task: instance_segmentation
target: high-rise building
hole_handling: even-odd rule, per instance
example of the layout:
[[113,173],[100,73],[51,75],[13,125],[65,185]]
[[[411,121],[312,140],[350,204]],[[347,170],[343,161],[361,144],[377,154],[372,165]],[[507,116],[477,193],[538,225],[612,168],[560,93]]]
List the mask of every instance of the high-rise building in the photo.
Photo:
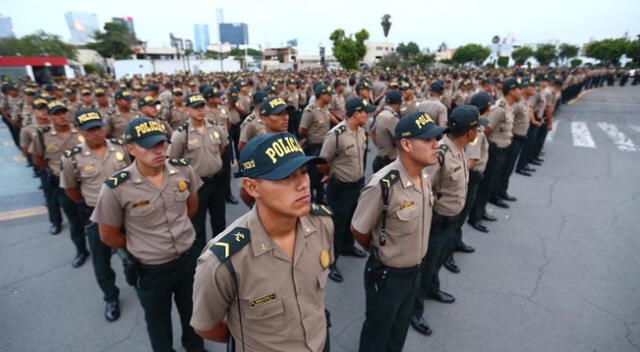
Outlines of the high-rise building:
[[75,11],[65,13],[65,17],[71,34],[71,41],[75,43],[85,43],[93,41],[93,36],[96,31],[100,30],[98,20],[96,15],[84,12],[79,12]]
[[245,45],[249,43],[248,38],[248,27],[246,23],[220,23],[219,25],[220,41],[224,43],[229,43],[235,45]]
[[135,37],[135,33],[134,22],[132,17],[113,17],[111,21],[123,24],[128,28],[130,33]]
[[209,44],[210,44],[209,29],[208,24],[194,24],[194,50],[197,52],[202,52],[206,51]]
[[11,17],[7,16],[4,16],[0,14],[0,38],[11,38],[15,37],[15,34],[13,26]]

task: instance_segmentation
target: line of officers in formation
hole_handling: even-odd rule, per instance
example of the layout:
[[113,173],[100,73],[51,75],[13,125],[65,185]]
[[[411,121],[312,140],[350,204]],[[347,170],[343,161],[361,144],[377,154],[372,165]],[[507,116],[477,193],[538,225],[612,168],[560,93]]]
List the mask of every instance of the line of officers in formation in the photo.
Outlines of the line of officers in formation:
[[[145,313],[148,334],[154,351],[172,351],[171,304],[175,300],[182,328],[182,344],[187,351],[204,351],[203,337],[228,344],[235,351],[329,351],[330,315],[324,305],[324,290],[328,278],[338,283],[344,280],[338,266],[339,256],[367,257],[355,242],[369,253],[364,272],[366,315],[360,338],[360,351],[401,351],[410,325],[425,336],[432,333],[424,318],[425,299],[451,304],[456,298],[440,289],[438,273],[442,266],[457,274],[454,252],[470,253],[475,250],[461,239],[464,221],[480,232],[490,232],[483,222],[498,220],[486,212],[487,202],[506,208],[516,199],[507,192],[513,171],[530,177],[542,160],[542,147],[558,103],[574,98],[583,89],[609,83],[610,71],[580,70],[568,72],[416,72],[382,73],[372,82],[371,75],[340,72],[330,77],[321,72],[277,73],[272,77],[239,75],[161,76],[98,83],[96,77],[42,87],[31,84],[3,83],[0,105],[2,116],[34,170],[34,177],[40,177],[54,236],[61,231],[64,212],[77,253],[72,267],[80,267],[91,255],[96,279],[106,303],[105,318],[113,322],[120,316],[119,293],[110,259],[114,251],[122,258],[127,282],[134,286]],[[228,226],[225,222],[226,202],[236,202],[230,191],[231,162],[237,163],[241,198],[251,209]],[[369,140],[375,144],[374,175],[365,183]],[[214,238],[207,243],[206,226],[207,213]]]

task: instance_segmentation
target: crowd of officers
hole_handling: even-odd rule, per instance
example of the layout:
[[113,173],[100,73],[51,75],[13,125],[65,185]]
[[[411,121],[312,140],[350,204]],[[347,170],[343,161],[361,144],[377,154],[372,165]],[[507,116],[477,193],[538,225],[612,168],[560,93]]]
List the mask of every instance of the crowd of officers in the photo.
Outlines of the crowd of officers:
[[[330,72],[312,71],[245,74],[155,75],[116,80],[90,76],[41,86],[27,80],[2,84],[0,111],[16,143],[41,182],[53,236],[61,233],[64,212],[76,253],[71,266],[80,267],[90,256],[105,303],[105,319],[115,321],[120,316],[119,293],[110,259],[115,252],[123,261],[127,282],[135,288],[145,314],[148,333],[153,351],[173,351],[171,307],[175,300],[182,328],[182,344],[187,351],[204,351],[203,338],[227,343],[231,351],[329,351],[330,315],[323,302],[327,278],[339,283],[345,280],[338,266],[339,256],[368,257],[364,274],[366,309],[359,351],[401,351],[409,326],[426,336],[432,332],[424,317],[425,299],[451,304],[456,298],[441,289],[438,274],[442,267],[459,274],[454,252],[471,253],[475,250],[461,239],[465,221],[479,232],[490,232],[487,222],[498,221],[486,209],[488,203],[507,209],[517,199],[509,193],[509,180],[514,172],[529,178],[543,161],[543,145],[558,106],[576,97],[584,89],[627,83],[629,75],[621,70],[601,68],[570,70],[479,70]],[[226,203],[237,203],[231,192],[232,169],[237,170],[241,198],[250,210],[229,225],[225,222]],[[365,170],[371,164],[375,175],[365,181]],[[207,214],[213,238],[207,238]],[[632,84],[640,84],[640,75],[634,75]],[[376,155],[367,155],[374,143]]]

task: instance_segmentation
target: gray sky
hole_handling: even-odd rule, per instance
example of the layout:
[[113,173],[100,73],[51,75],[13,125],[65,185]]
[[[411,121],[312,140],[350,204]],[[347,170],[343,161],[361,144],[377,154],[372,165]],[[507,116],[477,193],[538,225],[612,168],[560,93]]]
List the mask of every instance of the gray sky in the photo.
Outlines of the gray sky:
[[277,46],[297,37],[301,53],[316,53],[320,42],[330,48],[329,34],[336,28],[342,28],[349,34],[364,28],[369,31],[371,40],[384,40],[380,23],[383,14],[390,13],[392,24],[388,40],[393,43],[414,41],[422,48],[427,47],[433,50],[443,41],[452,47],[472,42],[488,44],[495,33],[501,37],[512,34],[519,43],[534,43],[555,40],[579,45],[590,40],[622,36],[627,31],[631,37],[640,34],[640,0],[634,0],[544,0],[522,1],[492,0],[444,0],[440,1],[380,0],[357,1],[345,0],[306,1],[302,0],[240,1],[183,0],[179,1],[93,0],[19,1],[3,1],[0,12],[11,17],[18,37],[42,29],[57,34],[68,40],[70,35],[64,16],[66,11],[83,11],[97,14],[101,26],[113,17],[132,16],[138,37],[154,46],[168,45],[170,32],[185,39],[193,39],[193,23],[209,23],[211,42],[217,41],[216,8],[223,8],[225,22],[244,22],[248,24],[250,45]]

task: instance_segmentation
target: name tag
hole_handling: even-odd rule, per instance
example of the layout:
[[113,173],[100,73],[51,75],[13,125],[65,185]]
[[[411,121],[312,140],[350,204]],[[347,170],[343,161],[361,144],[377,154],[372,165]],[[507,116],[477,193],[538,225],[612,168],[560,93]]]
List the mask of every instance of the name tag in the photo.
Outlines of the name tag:
[[135,208],[148,205],[150,202],[147,200],[139,202],[133,204],[132,208]]
[[276,296],[275,294],[269,294],[269,295],[262,297],[252,301],[250,301],[250,307],[255,308],[262,306],[266,304],[275,300]]
[[407,209],[409,208],[413,208],[411,207],[415,206],[415,201],[409,201],[411,202],[406,202],[401,205],[401,210]]
[[345,148],[347,150],[352,148],[356,145],[353,144],[348,146]]
[[461,169],[461,166],[457,166],[459,167],[454,168],[453,171],[454,172],[455,172]]
[[85,171],[90,170],[96,167],[92,164],[88,164],[84,166],[83,169]]

